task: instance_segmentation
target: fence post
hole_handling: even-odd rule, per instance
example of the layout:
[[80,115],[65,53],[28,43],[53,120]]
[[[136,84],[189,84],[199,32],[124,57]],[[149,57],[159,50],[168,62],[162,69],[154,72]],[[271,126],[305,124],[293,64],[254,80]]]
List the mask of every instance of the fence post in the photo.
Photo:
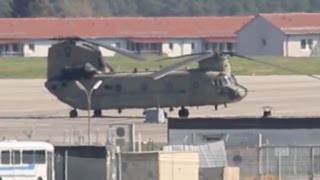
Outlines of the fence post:
[[314,180],[314,148],[312,147],[310,147],[310,164],[311,162],[310,167],[310,175],[309,179],[312,180]]
[[281,166],[282,166],[281,158],[282,156],[280,153],[278,156],[278,180],[279,180],[283,179],[281,178],[282,174],[281,175],[282,170]]
[[259,176],[261,180],[263,178],[262,171],[262,134],[259,134],[258,137],[258,178]]
[[134,125],[133,123],[129,125],[130,140],[130,150],[133,152],[137,151],[136,150],[136,140],[135,135],[136,137],[135,132],[135,123]]
[[117,158],[116,163],[117,161],[117,180],[122,180],[122,167],[121,152],[122,154],[120,146],[116,146],[116,150]]
[[64,155],[64,180],[68,180],[68,152],[69,151],[65,150]]

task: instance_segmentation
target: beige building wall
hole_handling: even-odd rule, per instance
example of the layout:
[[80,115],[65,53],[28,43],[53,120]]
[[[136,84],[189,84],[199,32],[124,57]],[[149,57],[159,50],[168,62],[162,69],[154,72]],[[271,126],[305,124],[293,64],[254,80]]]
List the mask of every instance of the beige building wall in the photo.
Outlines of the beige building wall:
[[143,152],[139,153],[122,153],[122,179],[125,180],[180,180],[199,180],[199,156],[197,152]]
[[277,56],[283,56],[283,43],[285,39],[285,34],[281,30],[277,28],[261,16],[257,16],[240,30],[238,31],[237,36],[237,43],[236,52],[243,55],[256,55]]
[[287,35],[286,39],[284,42],[284,56],[297,57],[307,57],[311,56],[313,49],[317,46],[319,46],[319,41],[320,35]]
[[[202,52],[203,48],[202,41],[201,39],[173,39],[169,41],[164,43],[163,42],[162,49],[163,53],[169,57],[173,57],[190,54]],[[170,48],[171,47],[173,48]]]
[[47,57],[48,53],[48,51],[51,46],[54,42],[55,41],[34,41],[23,44],[23,56],[28,57]]
[[159,175],[161,180],[179,180],[177,179],[186,180],[198,180],[199,176],[199,156],[197,152],[161,152],[159,158]]

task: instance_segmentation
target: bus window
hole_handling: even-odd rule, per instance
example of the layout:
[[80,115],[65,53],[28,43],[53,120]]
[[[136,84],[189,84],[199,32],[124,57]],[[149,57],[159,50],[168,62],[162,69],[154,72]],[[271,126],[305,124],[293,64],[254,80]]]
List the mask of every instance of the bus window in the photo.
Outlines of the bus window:
[[8,151],[2,151],[1,154],[1,163],[4,164],[10,164],[10,152]]
[[46,162],[45,159],[45,151],[35,151],[35,160],[36,164],[44,164]]
[[22,154],[22,160],[23,164],[33,164],[34,162],[34,152],[32,151],[23,151]]
[[12,151],[12,164],[20,164],[21,162],[21,155],[20,151]]

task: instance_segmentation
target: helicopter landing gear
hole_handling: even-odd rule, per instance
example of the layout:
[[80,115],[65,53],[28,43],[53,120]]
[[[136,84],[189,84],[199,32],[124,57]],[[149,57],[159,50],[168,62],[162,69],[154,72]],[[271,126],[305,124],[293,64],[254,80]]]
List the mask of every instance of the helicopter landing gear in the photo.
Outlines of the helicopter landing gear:
[[188,109],[187,109],[183,106],[182,106],[178,113],[178,114],[180,118],[187,118],[189,116],[189,112]]
[[94,110],[94,114],[93,117],[97,117],[101,118],[102,116],[102,111],[100,110]]
[[69,114],[70,118],[74,118],[78,117],[78,113],[76,109],[74,109],[70,111]]

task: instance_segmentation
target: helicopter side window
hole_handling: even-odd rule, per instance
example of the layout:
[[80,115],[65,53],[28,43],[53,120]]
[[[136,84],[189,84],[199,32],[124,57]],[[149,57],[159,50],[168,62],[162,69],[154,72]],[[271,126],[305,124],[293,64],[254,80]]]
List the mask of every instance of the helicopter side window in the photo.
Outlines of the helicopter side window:
[[107,84],[105,86],[104,84],[104,89],[107,90],[112,90],[112,86]]
[[148,85],[146,83],[142,83],[141,86],[141,90],[143,91],[147,91],[148,89]]
[[166,86],[166,90],[170,92],[173,91],[174,88],[172,83],[170,82],[168,82],[164,85]]
[[194,81],[193,83],[193,87],[194,89],[198,89],[200,85],[198,81]]
[[116,92],[121,92],[122,90],[122,86],[119,84],[118,83],[115,87]]

